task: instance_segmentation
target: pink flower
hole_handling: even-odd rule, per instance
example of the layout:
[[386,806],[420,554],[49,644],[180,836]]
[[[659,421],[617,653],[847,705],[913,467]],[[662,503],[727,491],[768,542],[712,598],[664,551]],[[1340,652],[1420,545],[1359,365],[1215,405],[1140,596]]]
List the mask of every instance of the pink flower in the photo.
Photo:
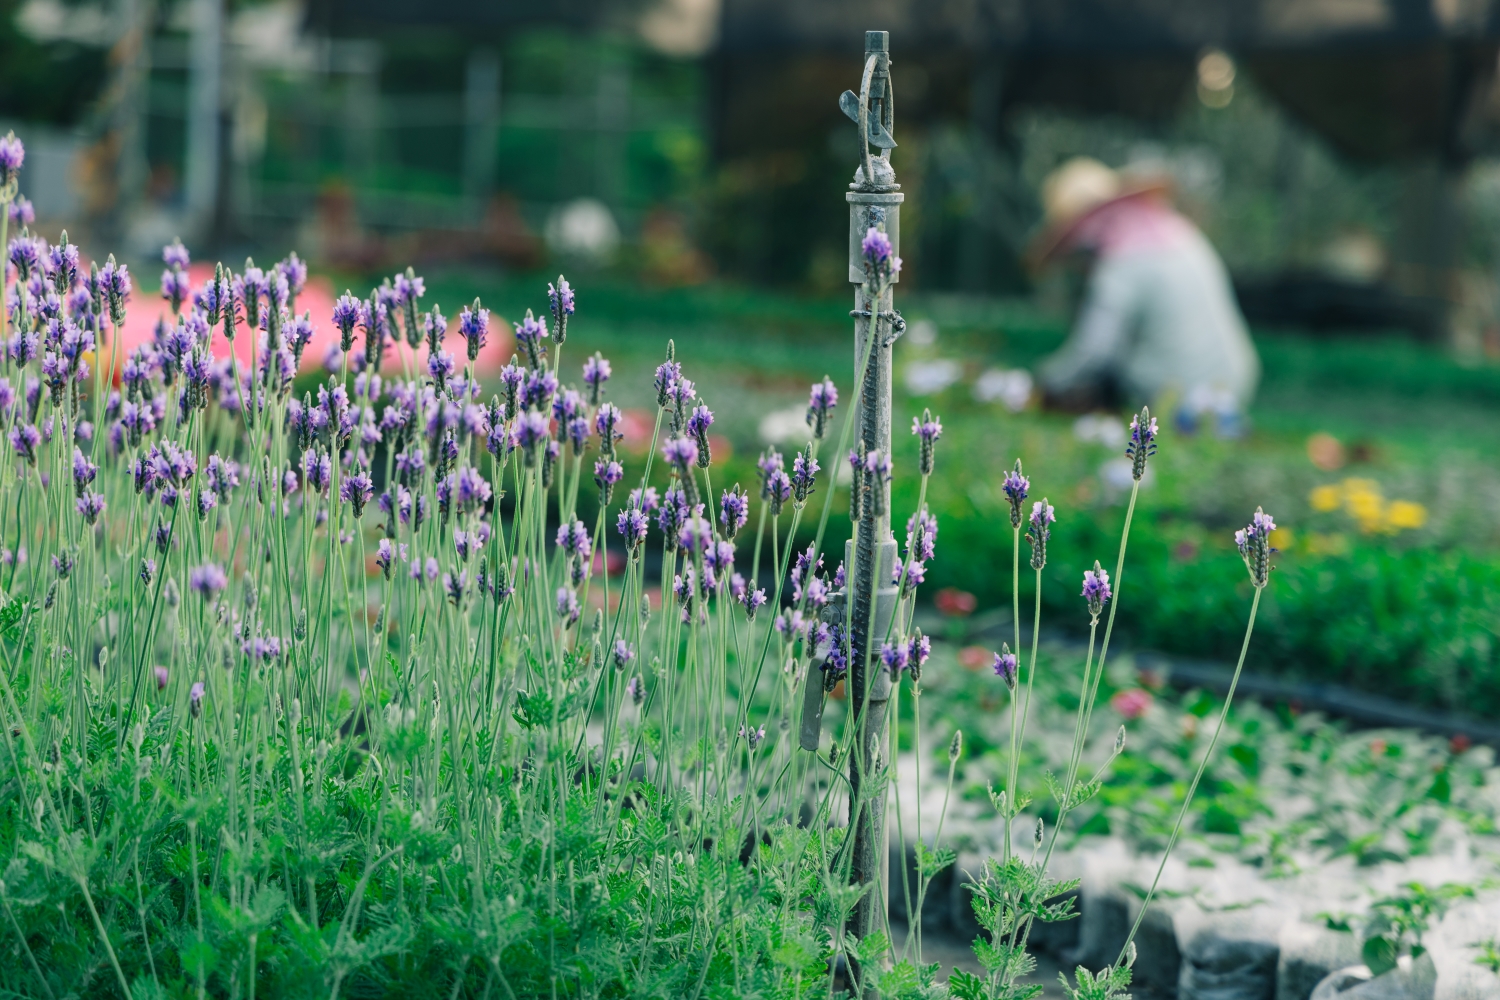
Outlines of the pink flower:
[[1117,692],[1111,699],[1111,707],[1126,719],[1131,720],[1137,719],[1144,715],[1154,703],[1154,699],[1150,692],[1140,688],[1133,688]]

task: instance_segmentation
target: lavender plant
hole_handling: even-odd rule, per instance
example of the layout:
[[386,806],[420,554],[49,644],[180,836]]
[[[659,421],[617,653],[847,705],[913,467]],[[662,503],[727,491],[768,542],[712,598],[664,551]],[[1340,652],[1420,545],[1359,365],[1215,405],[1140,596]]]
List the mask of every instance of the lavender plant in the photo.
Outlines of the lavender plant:
[[[453,352],[444,316],[410,268],[320,318],[295,311],[307,270],[294,254],[268,269],[223,267],[194,288],[186,246],[167,246],[154,338],[121,358],[120,331],[136,290],[126,266],[85,268],[76,245],[5,233],[24,150],[11,135],[0,141],[0,235],[7,250],[0,399],[0,725],[6,783],[0,795],[0,901],[11,962],[0,964],[0,987],[17,995],[186,996],[808,996],[848,987],[889,997],[941,994],[917,934],[899,952],[886,932],[849,937],[849,915],[876,886],[850,885],[852,816],[889,791],[895,741],[856,787],[841,770],[861,735],[857,711],[809,751],[788,737],[801,683],[819,714],[858,650],[911,691],[921,746],[920,681],[932,647],[911,620],[939,527],[924,503],[942,427],[929,413],[914,421],[922,490],[891,578],[898,604],[887,633],[857,644],[839,600],[847,574],[822,547],[836,492],[819,479],[840,396],[831,378],[811,387],[808,444],[794,456],[761,455],[759,493],[714,480],[713,413],[671,346],[654,376],[658,412],[641,469],[625,467],[622,412],[606,398],[613,368],[600,354],[584,359],[576,386],[562,355],[579,299],[565,278],[548,287],[548,311],[515,324],[520,350],[485,393],[475,370],[490,322],[479,300],[459,310]],[[990,977],[952,977],[954,996],[1022,996],[1030,924],[1065,917],[1038,821],[1030,861],[1007,845],[975,892],[990,939],[975,945]],[[1103,780],[1077,781],[1118,597],[1134,491],[1113,578],[1096,565],[1085,584],[1093,625],[1111,608],[1097,666],[1090,655],[1058,823]],[[932,877],[953,859],[941,845],[945,806],[930,847],[916,813],[917,882],[905,896],[916,928]],[[1013,700],[1014,748],[1023,739],[1036,660],[1037,605],[1026,681],[1009,647],[994,662]],[[884,504],[892,457],[855,447],[853,504]],[[874,290],[900,270],[888,237],[873,227],[862,245]],[[296,373],[321,321],[339,332],[326,371],[307,380]],[[1093,978],[1080,970],[1076,996],[1114,996],[1128,980],[1129,956]],[[1257,589],[1264,586],[1269,520],[1256,518],[1242,546]],[[1025,523],[1039,579],[1054,509],[1042,500]],[[1005,482],[1017,550],[1028,484],[1019,467]],[[1025,810],[1012,761],[996,799],[1009,824]],[[1138,482],[1156,432],[1144,410],[1133,445]],[[822,503],[814,543],[793,551],[806,507]],[[949,792],[963,742],[955,733],[947,756]],[[648,579],[648,545],[662,553],[655,588]],[[847,411],[834,454],[852,446]],[[250,364],[232,349],[248,337]]]

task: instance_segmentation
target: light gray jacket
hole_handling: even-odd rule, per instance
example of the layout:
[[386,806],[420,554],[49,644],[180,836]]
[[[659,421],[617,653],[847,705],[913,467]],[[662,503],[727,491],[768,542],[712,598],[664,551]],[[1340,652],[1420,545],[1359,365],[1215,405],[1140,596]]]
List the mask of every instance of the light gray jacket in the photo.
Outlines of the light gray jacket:
[[1041,363],[1038,374],[1043,387],[1058,392],[1111,375],[1120,381],[1129,402],[1159,402],[1165,394],[1183,398],[1232,398],[1240,410],[1248,406],[1260,377],[1260,363],[1235,300],[1226,270],[1216,252],[1201,234],[1193,230],[1166,246],[1139,248],[1100,257],[1091,273],[1084,303],[1071,336],[1064,346]]

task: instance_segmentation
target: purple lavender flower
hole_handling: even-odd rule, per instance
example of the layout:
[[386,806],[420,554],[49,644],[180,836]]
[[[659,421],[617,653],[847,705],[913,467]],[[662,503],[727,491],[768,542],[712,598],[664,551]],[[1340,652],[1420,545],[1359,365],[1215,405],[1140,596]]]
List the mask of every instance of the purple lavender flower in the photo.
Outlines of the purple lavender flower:
[[303,481],[306,488],[326,495],[331,485],[331,463],[329,455],[314,447],[303,454]]
[[368,473],[362,470],[345,478],[340,486],[339,494],[341,502],[350,504],[355,518],[361,518],[365,505],[373,498],[374,492],[373,480]]
[[340,350],[346,354],[352,349],[354,341],[354,331],[361,318],[361,302],[347,290],[337,301],[332,312],[332,321],[340,331]]
[[699,441],[700,445],[707,434],[708,428],[714,423],[714,413],[705,405],[699,404],[693,410],[686,424],[686,432]]
[[724,491],[721,497],[721,507],[719,519],[725,538],[732,540],[740,529],[747,523],[749,510],[749,500],[737,483],[732,491]]
[[1034,503],[1029,519],[1029,527],[1026,537],[1032,548],[1031,565],[1036,571],[1044,568],[1046,561],[1046,547],[1050,534],[1050,525],[1056,521],[1053,507],[1045,497],[1040,501]]
[[885,278],[900,272],[902,263],[901,258],[895,256],[892,242],[886,233],[872,226],[868,228],[867,232],[861,243],[861,249],[869,271],[876,277]]
[[1016,684],[1018,669],[1018,659],[1009,649],[1007,644],[1002,643],[1001,652],[994,654],[993,668],[996,675],[1002,678],[1009,689],[1014,690]]
[[910,559],[920,562],[930,561],[935,555],[935,543],[938,532],[938,523],[936,517],[928,512],[925,507],[907,521],[907,549]]
[[600,439],[600,450],[603,455],[613,458],[616,443],[624,438],[623,433],[617,429],[623,418],[621,411],[615,404],[606,402],[600,405],[595,416],[594,428]]
[[33,205],[28,199],[18,194],[10,203],[8,211],[11,227],[18,228],[32,225],[35,221],[35,214]]
[[784,468],[783,456],[773,448],[762,453],[757,461],[757,467],[761,483],[760,497],[764,500],[768,500],[770,494],[769,487],[770,479],[773,473]]
[[149,587],[156,573],[156,561],[146,557],[142,562],[138,575],[144,585]]
[[228,587],[228,578],[222,567],[214,562],[194,567],[189,574],[189,587],[199,593],[204,600],[211,600]]
[[614,486],[623,478],[623,466],[618,461],[601,459],[595,462],[594,471],[594,478],[601,491],[601,504],[605,506],[609,503]]
[[394,560],[394,549],[391,540],[387,538],[381,538],[377,545],[376,561],[388,581],[391,577],[392,567]]
[[634,676],[627,681],[626,687],[626,691],[636,706],[640,706],[643,702],[645,697],[645,692],[644,685],[640,677]]
[[202,713],[202,702],[204,697],[205,687],[204,683],[200,681],[195,683],[191,686],[190,693],[190,714],[195,718],[201,717]]
[[616,639],[613,650],[613,660],[614,664],[617,669],[622,669],[633,660],[635,655],[624,639]]
[[550,439],[549,422],[545,414],[533,410],[521,413],[516,420],[516,437],[518,445],[522,448],[528,465],[534,464],[537,446],[544,444]]
[[32,423],[18,423],[13,425],[9,433],[9,440],[18,457],[24,459],[29,465],[36,466],[36,449],[40,445],[42,437],[40,430]]
[[428,361],[428,371],[439,390],[443,389],[455,370],[455,361],[452,355],[444,351],[439,351],[430,355]]
[[189,281],[185,272],[169,269],[163,272],[161,280],[161,294],[163,299],[169,302],[174,313],[179,313],[182,304],[190,292]]
[[648,515],[657,511],[660,506],[660,500],[655,487],[635,487],[630,492],[628,502],[630,506],[637,507]]
[[1144,474],[1147,460],[1156,450],[1155,440],[1158,434],[1157,420],[1150,416],[1149,408],[1144,407],[1139,414],[1131,419],[1130,438],[1126,448],[1126,456],[1132,459],[1132,476],[1138,482]]
[[549,407],[558,390],[558,380],[552,372],[544,369],[531,371],[521,394],[521,406],[526,409],[544,411]]
[[210,512],[218,506],[219,498],[216,492],[211,489],[203,489],[198,492],[197,499],[197,511],[200,521],[205,519]]
[[556,285],[549,283],[548,288],[548,294],[550,305],[554,318],[560,327],[565,321],[563,318],[575,314],[575,300],[574,293],[569,283],[563,276],[559,275]]
[[125,317],[125,306],[132,292],[132,282],[126,265],[116,263],[112,254],[98,275],[107,302],[111,320],[117,326],[123,324]]
[[1235,542],[1250,575],[1254,586],[1259,590],[1267,585],[1270,566],[1270,554],[1275,551],[1269,544],[1270,535],[1277,529],[1273,518],[1258,507],[1249,525],[1235,533]]
[[617,519],[617,529],[625,541],[627,549],[633,553],[640,543],[644,541],[647,535],[649,523],[646,513],[636,507],[632,504],[620,512]]
[[0,188],[7,188],[16,182],[20,170],[24,162],[25,152],[23,143],[10,131],[5,136],[0,138]]
[[187,249],[178,237],[172,243],[163,247],[161,256],[164,263],[174,270],[186,270],[190,264],[190,257]]
[[663,444],[662,453],[665,461],[676,469],[681,476],[685,478],[690,475],[690,468],[698,458],[699,450],[697,445],[691,438],[672,438]]
[[738,599],[745,609],[749,620],[753,622],[759,608],[765,605],[768,600],[764,589],[751,590],[747,585]]
[[565,586],[557,588],[556,595],[556,607],[558,616],[565,619],[564,628],[570,627],[578,621],[581,610],[576,592]]
[[269,662],[280,656],[282,650],[281,641],[278,637],[272,636],[268,637],[257,635],[242,643],[241,649],[252,661]]
[[821,440],[826,434],[828,418],[838,401],[837,388],[827,376],[820,382],[812,383],[806,419],[813,432],[815,439]]
[[308,276],[308,269],[306,263],[293,251],[284,259],[275,265],[275,269],[285,282],[289,296],[287,305],[291,308],[297,295],[301,294],[305,288]]
[[906,644],[900,642],[894,643],[886,642],[881,645],[880,656],[882,661],[893,677],[897,677],[907,666],[909,659],[909,650]]
[[1010,506],[1011,512],[1011,522],[1014,530],[1018,530],[1023,519],[1022,506],[1028,494],[1030,484],[1029,479],[1022,474],[1021,460],[1017,459],[1013,470],[1006,475],[1001,485],[1002,492]]
[[468,358],[470,362],[476,361],[481,350],[486,344],[489,319],[489,310],[480,307],[480,300],[476,298],[471,307],[462,308],[459,318],[459,332],[466,342]]
[[1111,596],[1108,574],[1096,559],[1094,569],[1085,571],[1081,596],[1085,598],[1091,616],[1096,620]]
[[681,377],[681,365],[673,360],[670,355],[671,347],[669,342],[669,356],[667,361],[656,368],[654,375],[654,386],[657,390],[658,406],[665,408],[672,397],[672,391],[677,382]]
[[78,497],[75,502],[77,511],[85,520],[87,524],[94,525],[99,517],[105,509],[106,505],[105,499],[101,494],[91,491],[87,491]]
[[162,666],[156,666],[153,670],[154,677],[158,691],[164,690],[167,686],[169,682],[169,673],[166,667]]
[[790,480],[795,501],[800,507],[812,492],[816,474],[819,470],[819,464],[812,455],[810,444],[805,452],[800,452],[795,456]]
[[548,336],[545,320],[538,321],[529,309],[522,322],[514,324],[516,340],[526,351],[530,366],[534,369],[539,367],[545,352],[541,341]]
[[893,584],[899,585],[903,596],[911,594],[925,582],[925,566],[923,562],[911,560],[904,565],[898,565],[893,572]]
[[791,497],[793,493],[793,484],[786,472],[778,468],[771,473],[767,482],[768,499],[772,516],[778,517],[783,506]]
[[93,483],[97,474],[98,466],[87,459],[79,448],[75,447],[72,462],[73,477],[75,489],[75,496],[81,497],[89,485]]
[[942,432],[941,422],[928,411],[924,409],[922,418],[913,418],[912,433],[919,438],[919,470],[921,475],[928,476],[933,473],[935,445]]
[[921,671],[931,654],[931,640],[918,629],[914,633],[908,644],[909,668],[914,681],[920,681]]
[[591,357],[585,360],[582,372],[583,381],[589,387],[589,400],[591,406],[598,406],[602,396],[604,384],[610,379],[612,373],[610,362],[602,357],[600,353],[596,352]]

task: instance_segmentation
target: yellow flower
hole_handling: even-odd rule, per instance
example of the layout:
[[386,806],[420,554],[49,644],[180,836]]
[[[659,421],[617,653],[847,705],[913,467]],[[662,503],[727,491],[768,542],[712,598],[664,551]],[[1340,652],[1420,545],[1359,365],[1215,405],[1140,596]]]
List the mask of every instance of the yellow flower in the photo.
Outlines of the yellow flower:
[[1386,511],[1386,524],[1392,532],[1408,529],[1418,529],[1425,525],[1428,515],[1427,509],[1422,504],[1409,501],[1392,501]]
[[1295,537],[1290,528],[1280,527],[1270,533],[1269,542],[1272,547],[1282,552],[1289,552],[1295,543]]
[[1339,485],[1323,485],[1313,489],[1310,495],[1310,503],[1314,510],[1322,512],[1329,512],[1337,509],[1343,504],[1343,491]]

